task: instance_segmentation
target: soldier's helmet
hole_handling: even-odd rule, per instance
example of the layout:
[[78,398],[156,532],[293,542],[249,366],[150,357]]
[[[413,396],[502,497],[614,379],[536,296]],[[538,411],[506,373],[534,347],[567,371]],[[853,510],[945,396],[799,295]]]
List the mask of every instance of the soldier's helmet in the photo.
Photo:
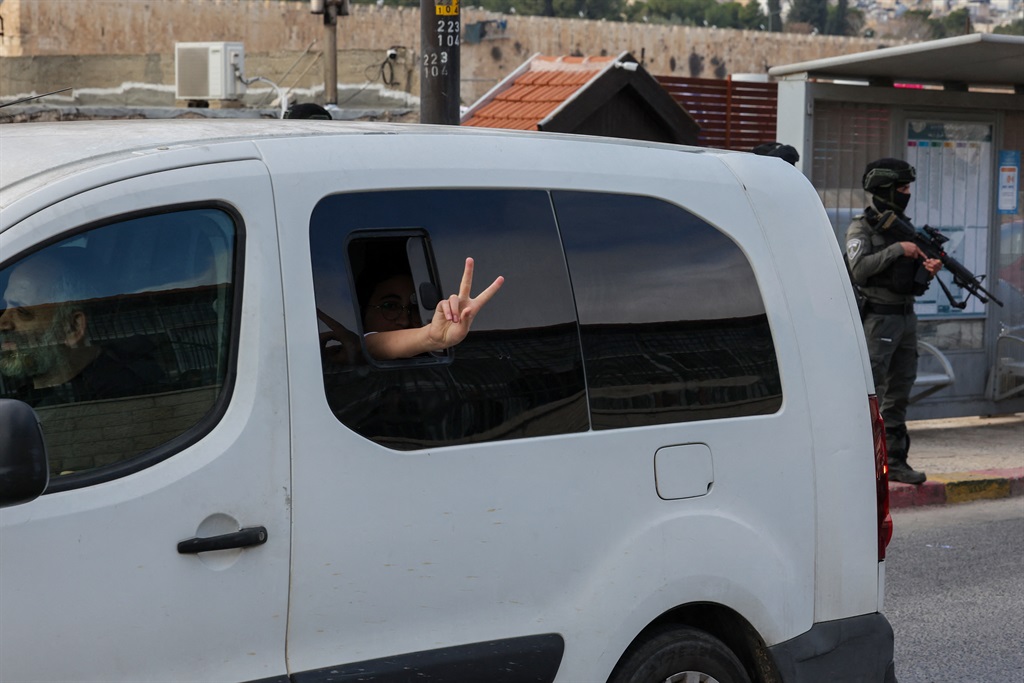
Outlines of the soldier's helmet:
[[880,194],[879,190],[885,190],[916,181],[916,171],[908,162],[893,158],[883,158],[869,163],[866,167],[862,182],[864,190],[874,194]]
[[882,158],[867,164],[862,181],[863,188],[873,196],[874,202],[880,210],[894,209],[901,213],[906,209],[909,199],[909,195],[898,193],[897,188],[915,181],[916,177],[916,172],[913,166],[903,160],[892,158]]
[[766,156],[772,156],[780,158],[794,166],[800,159],[799,154],[794,147],[777,142],[770,142],[755,146],[751,151],[755,154]]
[[314,103],[298,103],[291,106],[285,113],[283,118],[288,119],[305,119],[332,120],[331,114],[323,107]]

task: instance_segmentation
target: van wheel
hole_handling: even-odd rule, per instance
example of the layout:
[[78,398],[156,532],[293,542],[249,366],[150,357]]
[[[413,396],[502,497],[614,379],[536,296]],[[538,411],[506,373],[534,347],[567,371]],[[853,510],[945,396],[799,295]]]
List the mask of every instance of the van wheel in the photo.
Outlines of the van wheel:
[[739,660],[725,644],[708,633],[693,628],[667,627],[656,632],[648,639],[629,650],[613,672],[608,683],[751,683]]

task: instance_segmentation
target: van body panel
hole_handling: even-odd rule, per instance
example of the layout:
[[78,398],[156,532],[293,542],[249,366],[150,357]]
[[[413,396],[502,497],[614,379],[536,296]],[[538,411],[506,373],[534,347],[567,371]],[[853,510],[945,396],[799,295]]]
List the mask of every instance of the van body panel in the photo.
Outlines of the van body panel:
[[809,632],[771,648],[771,653],[784,680],[795,683],[817,683],[822,680],[837,683],[857,683],[868,680],[896,683],[893,661],[893,636],[891,626],[882,614],[872,613],[839,620],[817,623]]
[[[650,626],[683,606],[716,604],[750,624],[761,643],[787,656],[819,638],[816,624],[877,613],[884,565],[878,563],[866,349],[838,249],[814,190],[796,171],[772,158],[629,141],[404,125],[220,121],[128,126],[121,140],[109,140],[126,122],[4,129],[4,149],[30,150],[35,131],[58,134],[56,167],[33,159],[0,176],[0,259],[14,259],[70,229],[175,206],[213,203],[238,218],[244,256],[230,395],[206,430],[160,461],[106,481],[46,494],[30,503],[0,510],[0,631],[3,651],[27,653],[0,661],[2,679],[230,680],[315,680],[347,666],[408,660],[433,667],[464,656],[476,662],[482,644],[543,649],[544,669],[559,650],[557,681],[605,681],[623,654]],[[473,333],[552,324],[520,300],[564,296],[568,311],[583,310],[572,280],[579,252],[559,230],[558,192],[645,197],[690,213],[726,237],[749,264],[769,329],[782,397],[765,413],[621,427],[590,424],[573,432],[393,449],[344,425],[327,401],[318,308],[312,220],[332,196],[379,193],[383,207],[401,190],[526,192],[550,197],[545,241],[533,243],[515,232],[489,233],[487,210],[464,244],[414,218],[410,224],[366,224],[364,237],[387,231],[421,235],[431,246],[443,295],[456,291],[466,255],[478,259],[474,294],[498,275],[514,274],[475,322]],[[702,443],[701,459],[675,469],[675,491],[691,491],[690,472],[714,479],[702,496],[659,496],[657,453]],[[264,525],[269,537],[264,545],[204,555],[175,554],[178,541]],[[654,287],[625,292],[671,298],[693,294]],[[68,643],[41,665],[35,644]],[[349,255],[349,235],[325,247]],[[727,297],[741,294],[726,280],[717,287]],[[549,272],[558,274],[561,292],[547,288]],[[866,620],[883,644],[892,634]],[[589,321],[570,321],[578,339]],[[87,140],[78,156],[66,147]],[[445,362],[458,366],[461,346]],[[622,260],[635,254],[623,239]]]
[[[319,480],[311,483],[303,465],[295,467],[296,527],[288,662],[300,670],[429,649],[438,642],[469,642],[504,638],[516,633],[593,633],[565,650],[564,680],[596,680],[607,676],[623,648],[646,626],[669,607],[711,600],[743,614],[770,643],[788,639],[810,627],[812,611],[810,548],[794,547],[784,535],[789,503],[769,523],[757,513],[757,504],[729,485],[738,473],[725,467],[712,493],[701,499],[665,502],[656,496],[652,465],[653,453],[665,436],[629,440],[628,450],[607,453],[601,438],[561,438],[483,448],[465,447],[410,454],[364,449],[342,441],[340,424],[336,440],[299,439],[325,457],[308,459]],[[581,472],[594,470],[613,476],[618,485],[607,490],[581,490]],[[388,532],[388,550],[375,550],[380,541],[373,529],[345,515],[352,508],[377,520]],[[713,438],[723,453],[762,450],[755,439]],[[299,528],[308,515],[338,519],[330,533],[304,534]],[[585,511],[592,529],[569,528],[556,521]],[[769,483],[781,475],[769,467],[752,467]],[[369,469],[378,485],[344,474]],[[716,534],[746,543],[741,547],[708,541]],[[739,506],[733,517],[715,511]],[[757,577],[751,577],[752,557],[757,557]],[[307,511],[301,500],[318,504]]]
[[[178,166],[161,161],[169,151],[203,148],[205,154],[216,154],[222,159],[235,153],[234,149],[241,147],[251,150],[244,158],[251,158],[252,140],[266,137],[286,138],[348,134],[358,135],[396,133],[404,128],[400,125],[383,123],[365,124],[333,122],[328,126],[312,124],[308,121],[291,120],[287,123],[248,119],[179,119],[175,120],[100,120],[51,122],[5,127],[2,134],[5,153],[8,159],[0,170],[0,206],[5,210],[20,197],[35,193],[54,183],[83,175],[98,178],[111,174],[126,178],[127,161],[155,157],[154,169],[166,169]],[[442,126],[425,126],[420,129],[438,134],[451,130]]]
[[[235,204],[251,247],[245,250],[245,290],[238,327],[238,369],[231,398],[216,426],[197,443],[152,466],[125,477],[44,496],[23,505],[0,510],[0,633],[3,637],[0,679],[14,681],[95,680],[152,681],[262,678],[286,672],[284,654],[290,547],[289,452],[286,381],[281,332],[281,295],[269,177],[261,162],[247,162],[166,172],[109,184],[48,207],[38,206],[27,219],[0,233],[0,255],[9,256],[65,233],[67,229],[175,202],[218,200]],[[181,540],[231,531],[230,525],[267,527],[268,543],[256,548],[195,555],[179,555],[174,548]],[[87,422],[77,426],[83,438],[103,425]]]
[[294,673],[290,679],[291,683],[327,683],[349,677],[359,680],[400,681],[418,678],[437,681],[488,681],[494,683],[519,683],[523,681],[534,683],[552,683],[559,668],[565,641],[557,634],[542,634],[494,641],[480,642],[353,663]]
[[[113,183],[177,168],[191,168],[204,165],[256,159],[256,153],[252,142],[241,140],[214,145],[190,144],[161,145],[149,144],[139,148],[47,169],[14,184],[7,186],[7,172],[0,173],[4,185],[0,190],[0,206],[5,214],[0,231],[22,220],[38,207],[49,206],[78,194]],[[5,131],[3,142],[5,152],[16,145],[18,138],[11,139]],[[67,142],[69,148],[74,149],[73,143]],[[7,155],[12,156],[16,153],[12,149]]]
[[[428,649],[438,642],[472,642],[524,633],[588,633],[587,647],[569,640],[558,681],[605,679],[630,640],[669,607],[713,599],[747,618],[770,644],[807,631],[813,620],[813,500],[777,494],[789,486],[812,488],[812,454],[801,367],[790,322],[783,316],[771,315],[784,388],[784,409],[773,415],[399,453],[379,447],[349,432],[331,413],[320,390],[293,394],[293,452],[307,454],[293,463],[295,533],[288,663],[298,671]],[[318,139],[319,158],[309,149],[307,166],[299,173],[276,172],[301,141],[260,141],[260,148],[275,177],[285,280],[297,284],[310,269],[308,234],[292,216],[330,193],[387,188],[508,187],[580,189],[659,196],[692,210],[728,234],[751,260],[769,310],[782,296],[776,272],[762,267],[769,250],[748,202],[723,201],[721,185],[742,191],[717,157],[670,150],[653,167],[640,162],[651,151],[616,148],[571,153],[574,145],[520,140],[511,148],[478,149],[479,140],[404,137],[387,139],[345,138],[335,148]],[[657,493],[653,458],[661,447],[696,442],[707,444],[714,458],[715,482],[707,497],[665,501]],[[304,283],[286,291],[292,386],[322,385],[317,353],[309,330],[316,316],[311,288]],[[374,526],[343,522],[324,535],[322,519],[352,520],[374,518]],[[613,164],[622,172],[613,178],[585,171]],[[387,552],[376,551],[378,528],[388,529]],[[564,520],[585,514],[588,525],[568,528]],[[458,273],[440,273],[444,286],[455,288]],[[521,164],[530,166],[531,174],[510,177]],[[611,586],[629,586],[628,594],[616,595]],[[730,539],[731,551],[712,539]],[[501,315],[496,306],[480,317]],[[761,569],[751,573],[751,556]]]
[[[754,160],[738,154],[725,159],[744,181],[750,198],[770,240],[771,261],[777,264],[791,314],[802,366],[815,381],[807,383],[803,391],[808,398],[814,446],[817,533],[815,621],[832,621],[845,615],[875,612],[881,607],[872,596],[878,596],[877,526],[875,510],[856,503],[874,498],[873,447],[870,434],[862,427],[869,422],[867,394],[873,392],[870,365],[856,307],[838,246],[822,228],[827,218],[812,186],[798,171],[780,163],[777,173],[794,176],[793,182],[772,185],[752,179]],[[850,391],[839,383],[848,377],[863,378],[865,392]],[[861,510],[860,515],[850,515],[849,510]]]

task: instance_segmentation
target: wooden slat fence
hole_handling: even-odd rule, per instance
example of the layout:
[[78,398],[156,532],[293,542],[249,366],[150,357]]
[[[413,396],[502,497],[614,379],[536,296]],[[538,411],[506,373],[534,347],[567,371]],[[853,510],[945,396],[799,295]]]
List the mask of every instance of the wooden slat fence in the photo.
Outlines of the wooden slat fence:
[[761,143],[774,141],[776,137],[777,99],[777,83],[734,81],[730,78],[724,79],[687,78],[668,76],[656,76],[657,80],[672,96],[701,126],[700,145],[715,148],[746,151]]

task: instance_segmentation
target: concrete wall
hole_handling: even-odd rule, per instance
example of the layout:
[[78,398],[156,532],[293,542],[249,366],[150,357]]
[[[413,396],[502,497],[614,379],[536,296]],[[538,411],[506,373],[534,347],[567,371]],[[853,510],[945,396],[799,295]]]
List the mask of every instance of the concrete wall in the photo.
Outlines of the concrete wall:
[[[292,98],[313,99],[322,91],[323,64],[320,60],[324,31],[321,18],[310,13],[307,0],[3,0],[0,9],[5,31],[0,43],[0,99],[70,87],[76,88],[74,104],[88,104],[90,99],[138,104],[138,98],[156,98],[144,104],[173,103],[175,41],[242,41],[246,49],[246,76],[263,76],[292,91]],[[738,73],[764,73],[771,66],[875,49],[894,42],[864,39],[516,16],[463,9],[463,25],[485,20],[503,20],[508,24],[504,34],[461,47],[462,101],[469,105],[534,53],[603,55],[631,51],[654,74],[719,78]],[[338,82],[354,86],[364,100],[419,94],[417,63],[420,41],[419,9],[353,5],[351,16],[338,20]],[[392,77],[386,85],[380,75],[387,48],[400,45]],[[262,99],[264,87],[253,86]]]

